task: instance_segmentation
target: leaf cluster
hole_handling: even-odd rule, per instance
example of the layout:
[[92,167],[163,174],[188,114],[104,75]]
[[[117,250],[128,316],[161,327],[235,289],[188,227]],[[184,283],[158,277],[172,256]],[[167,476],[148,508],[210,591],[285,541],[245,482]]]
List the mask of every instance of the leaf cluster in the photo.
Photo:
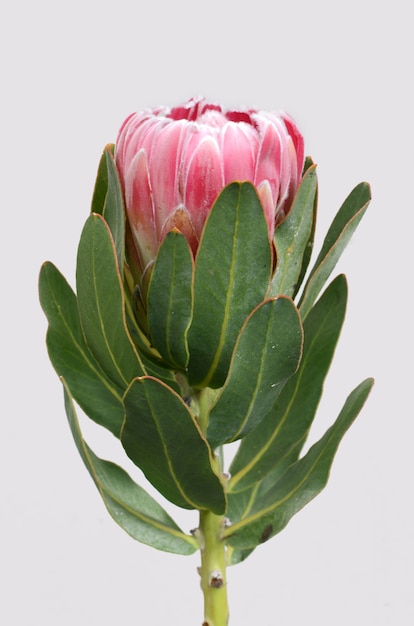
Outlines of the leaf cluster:
[[[337,419],[319,441],[302,454],[315,415],[345,316],[347,295],[346,279],[341,274],[326,286],[334,267],[368,206],[371,191],[365,182],[355,188],[342,205],[311,268],[317,209],[317,180],[315,164],[308,160],[292,209],[270,243],[263,208],[251,183],[232,183],[223,190],[209,214],[195,259],[184,236],[175,229],[167,234],[151,267],[139,285],[125,244],[130,236],[125,220],[123,196],[110,145],[106,147],[100,163],[91,212],[82,232],[77,255],[76,294],[53,263],[44,263],[39,280],[40,301],[48,320],[47,346],[52,364],[63,382],[67,417],[77,448],[113,519],[136,540],[166,551],[189,555],[199,547],[194,535],[183,532],[165,510],[120,467],[96,456],[83,439],[76,414],[75,401],[88,416],[117,437],[130,458],[165,499],[184,509],[208,510],[229,519],[222,536],[227,545],[230,564],[244,560],[256,547],[283,529],[292,516],[324,488],[338,444],[359,412],[371,388],[372,379],[365,380],[349,395]],[[241,442],[228,470],[223,465],[223,447],[234,441]]]

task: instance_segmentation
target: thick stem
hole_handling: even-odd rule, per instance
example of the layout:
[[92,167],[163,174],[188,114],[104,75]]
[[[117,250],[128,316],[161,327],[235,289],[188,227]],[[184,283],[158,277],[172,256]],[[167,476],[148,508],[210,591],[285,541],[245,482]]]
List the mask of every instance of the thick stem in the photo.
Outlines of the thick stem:
[[200,567],[201,585],[204,597],[204,619],[203,626],[227,626],[229,618],[227,592],[225,543],[222,539],[224,516],[218,516],[209,511],[200,511],[200,527],[201,569]]
[[217,390],[214,390],[209,388],[205,388],[198,392],[198,402],[199,406],[198,421],[200,427],[203,433],[206,434],[208,425],[209,416],[211,405],[213,404],[217,394]]
[[[202,626],[228,626],[229,614],[227,595],[226,564],[226,549],[225,542],[222,538],[225,520],[224,515],[216,515],[210,511],[202,510],[200,514],[200,523],[198,531],[198,537],[201,555],[201,566],[199,570],[201,581],[201,586],[204,598],[204,621]],[[198,422],[203,434],[207,432],[210,408],[218,391],[206,388],[197,393],[198,405]],[[219,454],[214,460],[218,474],[222,472],[222,459]]]

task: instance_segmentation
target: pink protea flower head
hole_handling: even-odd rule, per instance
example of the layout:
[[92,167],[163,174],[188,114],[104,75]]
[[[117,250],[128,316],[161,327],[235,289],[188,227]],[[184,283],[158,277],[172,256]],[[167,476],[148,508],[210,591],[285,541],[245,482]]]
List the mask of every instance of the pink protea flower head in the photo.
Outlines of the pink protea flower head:
[[304,160],[304,145],[302,136],[291,118],[284,113],[272,113],[251,109],[243,111],[223,111],[220,106],[201,99],[192,99],[182,105],[174,108],[160,107],[132,114],[125,121],[120,129],[115,148],[115,157],[123,189],[128,219],[142,271],[155,258],[159,245],[168,231],[176,227],[186,236],[194,253],[196,252],[202,229],[210,208],[224,187],[233,181],[250,181],[256,188],[262,203],[269,229],[269,238],[273,238],[275,226],[282,221],[289,211],[301,176]]

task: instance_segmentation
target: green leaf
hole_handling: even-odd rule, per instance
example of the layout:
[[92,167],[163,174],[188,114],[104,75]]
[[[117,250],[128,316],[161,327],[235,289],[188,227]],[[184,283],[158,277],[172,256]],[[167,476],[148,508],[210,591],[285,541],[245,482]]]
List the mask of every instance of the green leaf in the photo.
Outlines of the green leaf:
[[293,298],[299,287],[308,263],[313,245],[313,237],[316,214],[317,182],[316,165],[312,165],[306,172],[297,191],[292,208],[287,217],[276,229],[274,239],[276,250],[277,267],[273,278],[269,295],[276,296],[282,293]]
[[224,535],[230,545],[237,550],[251,549],[267,540],[282,530],[297,512],[322,491],[328,480],[330,470],[336,451],[343,436],[358,415],[371,389],[373,383],[373,379],[366,379],[348,397],[342,410],[336,421],[320,440],[312,446],[306,455],[291,466],[281,479],[255,502],[248,516],[237,523],[232,525],[225,531]]
[[257,307],[248,318],[236,343],[227,380],[210,412],[207,436],[212,448],[243,437],[257,426],[271,408],[287,379],[291,377],[297,369],[301,358],[303,334],[299,313],[291,299],[283,296],[276,299],[266,300]]
[[[306,275],[311,258],[314,246],[314,242],[316,227],[317,218],[318,202],[318,189],[317,187],[314,199],[313,214],[313,222],[309,238],[306,246],[303,253],[301,271],[297,281],[296,287],[292,296],[291,297],[295,299],[302,285],[304,279]],[[314,164],[308,156],[307,158],[309,161],[308,167],[310,167]]]
[[269,284],[272,260],[267,224],[262,207],[254,187],[249,183],[236,183],[226,187],[217,199],[207,219],[196,258],[194,288],[194,301],[193,318],[188,335],[188,341],[190,356],[188,368],[189,384],[195,387],[221,387],[226,378],[233,349],[240,330],[248,314],[265,298]]
[[94,213],[103,214],[103,209],[107,192],[108,182],[107,160],[106,153],[110,149],[113,153],[114,145],[108,144],[104,149],[102,153],[98,167],[98,169],[91,205],[91,212]]
[[338,212],[326,236],[321,250],[315,262],[304,289],[299,305],[303,320],[306,317],[324,285],[357,227],[367,208],[371,198],[370,186],[366,183],[361,183],[350,193]]
[[53,264],[45,263],[42,267],[39,279],[39,292],[41,305],[48,319],[47,346],[51,361],[58,375],[65,378],[72,390],[74,397],[85,413],[96,422],[110,430],[114,435],[119,436],[124,414],[122,402],[122,391],[106,376],[95,359],[90,352],[85,342],[80,323],[76,297],[66,280]]
[[149,285],[147,300],[148,306],[148,322],[151,339],[153,344],[167,363],[178,369],[185,369],[188,362],[187,331],[191,320],[192,306],[193,257],[186,238],[176,230],[168,233],[158,251]]
[[112,144],[108,144],[104,151],[99,164],[97,179],[93,196],[91,212],[101,214],[108,225],[114,241],[119,269],[122,270],[125,256],[125,216],[122,191],[113,155],[114,147]]
[[254,548],[249,549],[245,550],[237,550],[231,547],[232,546],[227,546],[227,560],[228,566],[236,565],[242,562],[247,559],[254,550]]
[[143,377],[133,381],[127,391],[124,400],[126,414],[121,436],[122,443],[127,454],[136,465],[141,468],[147,478],[168,500],[181,507],[188,509],[208,509],[218,514],[224,513],[226,503],[223,488],[219,477],[212,468],[213,455],[192,414],[180,396],[159,380],[151,377]]
[[117,524],[136,540],[163,551],[186,555],[194,553],[198,547],[196,540],[191,536],[184,534],[168,514],[147,492],[134,482],[122,468],[109,461],[103,460],[96,456],[83,439],[68,385],[64,382],[65,407],[72,434],[81,457],[99,491],[108,511]]
[[163,382],[176,392],[180,394],[181,388],[177,381],[176,373],[172,370],[167,368],[163,362],[158,362],[147,357],[145,353],[140,352],[140,356],[145,369],[147,375],[157,379]]
[[109,227],[114,241],[119,270],[122,271],[125,255],[125,216],[123,200],[123,195],[117,171],[112,153],[108,149],[105,152],[108,176],[108,187],[102,215]]
[[117,265],[114,243],[107,224],[100,215],[92,214],[86,222],[79,245],[77,264],[77,282],[78,302],[81,324],[89,348],[110,379],[124,390],[134,377],[145,374],[144,369],[127,329],[122,281]]
[[[268,413],[259,426],[242,441],[229,470],[232,476],[229,486],[230,492],[238,492],[252,486],[276,468],[281,473],[297,458],[305,442],[322,394],[323,384],[329,369],[338,340],[346,312],[347,290],[346,279],[342,274],[332,282],[310,312],[304,323],[304,337],[303,354],[298,371],[284,386],[272,410]],[[229,509],[233,506],[237,494],[229,494]]]

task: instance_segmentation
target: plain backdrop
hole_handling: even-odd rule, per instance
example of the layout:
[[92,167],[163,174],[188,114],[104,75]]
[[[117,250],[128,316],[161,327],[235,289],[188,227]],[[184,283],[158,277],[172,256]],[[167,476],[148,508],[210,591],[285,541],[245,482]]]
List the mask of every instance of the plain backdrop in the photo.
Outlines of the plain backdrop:
[[[202,622],[202,599],[196,572],[199,556],[183,557],[161,553],[133,541],[111,520],[72,442],[64,411],[61,386],[49,362],[45,346],[46,320],[38,304],[37,279],[42,261],[52,260],[73,285],[77,243],[89,209],[98,161],[106,143],[115,141],[119,126],[130,112],[159,104],[173,105],[201,94],[228,107],[253,106],[290,112],[305,135],[306,151],[317,163],[320,182],[318,244],[345,196],[363,179],[372,184],[373,202],[336,270],[347,274],[350,292],[346,322],[312,435],[316,438],[335,419],[347,394],[366,376],[376,377],[375,390],[339,449],[327,489],[292,520],[285,530],[228,573],[232,626],[332,626],[411,626],[414,622],[413,402],[412,395],[413,179],[413,61],[412,24],[409,0],[328,2],[235,0],[133,2],[24,0],[2,4],[0,19],[1,73],[1,341],[2,375],[1,447],[0,622],[6,626],[109,626],[125,624],[193,626]],[[111,439],[85,423],[85,437],[98,453],[121,463],[122,456]],[[186,532],[196,524],[194,514],[178,511],[175,515]]]

